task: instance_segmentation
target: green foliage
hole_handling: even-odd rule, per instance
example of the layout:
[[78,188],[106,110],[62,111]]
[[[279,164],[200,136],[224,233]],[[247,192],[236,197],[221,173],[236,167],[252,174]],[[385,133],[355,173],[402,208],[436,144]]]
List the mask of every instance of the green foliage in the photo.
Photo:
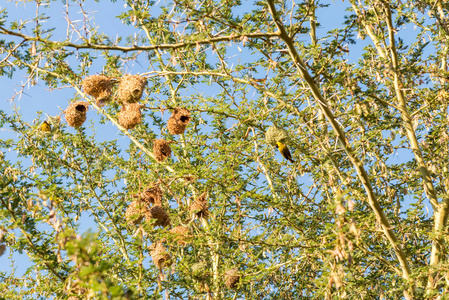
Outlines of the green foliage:
[[[0,81],[21,83],[18,90],[4,86],[0,124],[0,249],[6,250],[1,258],[12,266],[0,273],[0,299],[435,299],[448,297],[447,222],[449,213],[448,28],[448,5],[443,1],[353,1],[338,3],[313,0],[295,2],[211,0],[205,1],[127,1],[125,5],[111,1],[50,2],[28,1],[26,12],[33,6],[33,17],[15,16],[12,4],[0,10]],[[126,74],[139,74],[148,80],[143,98],[138,99],[142,121],[133,129],[123,129],[120,116],[128,105],[117,97],[121,77]],[[113,85],[111,99],[100,106],[83,85],[84,78],[99,74],[109,77]],[[87,121],[77,129],[69,127],[61,117],[70,102],[88,101]],[[170,217],[170,225],[162,227],[155,216],[129,209],[136,200],[146,209],[159,204]],[[183,133],[175,135],[169,121],[176,117],[176,108],[187,108],[191,115]],[[159,162],[153,148],[155,138],[169,142],[171,156]],[[296,163],[285,162],[273,146],[278,138],[286,141]],[[227,284],[227,270],[238,269],[239,282],[231,288]],[[22,94],[31,96],[40,108],[20,106]],[[46,117],[53,129],[43,133],[39,127]],[[63,100],[47,101],[51,92],[61,92]],[[116,17],[101,18],[107,4]],[[58,115],[43,117],[54,107],[61,107]],[[143,222],[133,224],[129,217],[137,214]],[[62,10],[67,20],[59,25]],[[23,274],[14,269],[23,264]],[[177,225],[186,231],[176,232]]]

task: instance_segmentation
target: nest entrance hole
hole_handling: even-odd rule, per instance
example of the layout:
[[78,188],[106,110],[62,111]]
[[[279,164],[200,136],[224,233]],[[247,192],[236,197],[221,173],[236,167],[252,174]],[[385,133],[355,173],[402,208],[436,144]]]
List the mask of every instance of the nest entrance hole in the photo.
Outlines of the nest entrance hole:
[[186,116],[181,116],[180,120],[184,123],[188,123],[190,121],[190,117]]
[[85,112],[87,110],[85,106],[83,105],[78,105],[74,108],[78,111],[81,112]]

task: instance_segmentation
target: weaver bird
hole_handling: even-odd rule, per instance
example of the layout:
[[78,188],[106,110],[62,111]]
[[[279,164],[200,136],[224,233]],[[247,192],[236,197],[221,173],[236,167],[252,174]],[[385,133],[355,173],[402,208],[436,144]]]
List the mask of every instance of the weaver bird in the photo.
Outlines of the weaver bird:
[[51,127],[49,123],[46,121],[44,121],[41,125],[40,127],[41,131],[45,132],[49,132],[51,131]]
[[293,163],[295,162],[292,158],[291,154],[287,146],[280,142],[278,142],[276,143],[276,147],[277,147],[284,158]]

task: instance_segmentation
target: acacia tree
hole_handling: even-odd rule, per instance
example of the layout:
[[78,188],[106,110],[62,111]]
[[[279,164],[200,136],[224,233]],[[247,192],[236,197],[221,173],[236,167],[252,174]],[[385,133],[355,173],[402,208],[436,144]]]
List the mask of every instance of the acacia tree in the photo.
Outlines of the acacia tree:
[[[123,24],[119,35],[108,35],[108,25],[97,26],[88,2],[80,1],[59,3],[38,1],[34,2],[35,17],[25,20],[8,16],[10,8],[3,8],[0,23],[1,74],[22,82],[20,91],[2,87],[1,131],[12,136],[1,140],[1,253],[23,253],[30,258],[25,274],[1,271],[3,299],[69,298],[166,299],[324,299],[441,299],[449,294],[447,251],[449,121],[447,100],[448,66],[449,4],[442,0],[408,1],[348,1],[344,21],[323,29],[324,13],[343,4],[314,0],[284,2],[268,1],[136,1],[100,4],[113,7]],[[50,132],[41,129],[44,110],[27,119],[18,105],[22,94],[32,95],[38,87],[67,93],[57,104],[70,124],[69,103],[88,102],[87,121],[73,129],[57,116],[49,116]],[[146,81],[146,92],[136,105],[143,111],[134,128],[121,121],[119,115],[131,107],[121,97],[126,75],[139,73]],[[279,138],[290,148],[295,164],[284,161],[273,145]],[[170,118],[181,122],[179,133],[170,128]],[[66,17],[65,28],[56,23],[61,13]],[[87,80],[98,78],[91,90]],[[120,132],[121,139],[110,128],[111,124]],[[95,225],[87,232],[83,222]]]

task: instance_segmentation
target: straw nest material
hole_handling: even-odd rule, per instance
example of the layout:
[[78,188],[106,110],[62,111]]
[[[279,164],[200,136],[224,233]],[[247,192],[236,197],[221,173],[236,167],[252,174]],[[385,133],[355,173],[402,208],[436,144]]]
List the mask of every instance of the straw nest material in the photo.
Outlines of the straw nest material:
[[120,125],[127,129],[132,129],[140,123],[141,123],[142,119],[141,112],[140,110],[141,106],[139,103],[128,103],[123,105],[120,112],[118,116],[118,121]]
[[74,287],[68,294],[71,296],[66,300],[72,300],[87,299],[91,299],[90,297],[86,297],[87,289],[83,287]]
[[117,91],[119,99],[123,102],[132,103],[139,101],[142,96],[145,87],[147,83],[147,80],[139,75],[125,75],[121,78],[119,86]]
[[76,128],[81,126],[86,120],[86,113],[88,109],[88,102],[78,101],[70,104],[68,108],[66,109],[65,114],[66,119],[68,124],[72,127]]
[[148,210],[144,202],[137,200],[131,203],[128,207],[125,213],[125,218],[129,224],[131,224],[135,225],[139,224],[142,220],[146,211]]
[[191,266],[191,274],[194,279],[201,281],[204,281],[209,278],[208,274],[207,263],[205,262],[198,262],[200,263],[196,263]]
[[269,127],[265,134],[265,136],[267,143],[275,147],[277,142],[282,142],[283,144],[287,144],[290,142],[290,138],[288,133],[285,129],[274,126],[270,126],[272,127]]
[[153,185],[155,186],[150,186],[145,189],[144,192],[140,193],[140,197],[141,201],[145,202],[148,206],[152,205],[152,204],[160,206],[162,205],[162,191],[158,184]]
[[204,193],[194,200],[192,204],[190,205],[189,210],[190,211],[196,214],[197,217],[203,218],[207,218],[209,214],[208,209],[207,200],[206,195],[207,197],[207,192],[204,192]]
[[160,162],[164,161],[166,158],[171,157],[172,150],[171,149],[169,145],[171,143],[162,139],[158,139],[153,141],[153,154],[154,154],[157,161]]
[[111,79],[107,77],[102,75],[95,75],[87,77],[83,80],[82,86],[84,91],[89,95],[93,96],[96,100],[99,105],[103,104],[109,100],[112,93],[112,84]]
[[146,220],[146,222],[150,223],[154,226],[160,226],[165,227],[169,225],[170,225],[170,219],[169,214],[165,211],[163,207],[156,205],[154,206],[153,206],[145,212],[144,216]]
[[172,262],[171,261],[171,257],[161,242],[157,242],[149,247],[151,251],[150,253],[154,263],[159,269],[161,269],[165,266],[170,266]]
[[228,270],[225,272],[225,283],[228,288],[235,288],[240,280],[240,275],[238,274],[238,270],[237,268],[233,268]]
[[178,245],[183,246],[189,243],[190,238],[191,238],[189,229],[183,226],[178,226],[171,229],[170,232],[171,233],[173,237],[173,241],[177,243]]
[[175,135],[184,133],[186,126],[187,126],[191,119],[190,111],[184,108],[176,108],[171,116],[168,121],[167,124],[168,129],[171,134]]
[[88,291],[86,288],[79,285],[79,280],[74,280],[74,278],[78,276],[76,273],[71,273],[67,279],[65,284],[64,289],[66,296],[70,296],[66,299],[70,300],[85,299],[92,299],[86,295]]
[[6,250],[6,245],[0,242],[0,256],[2,256]]

